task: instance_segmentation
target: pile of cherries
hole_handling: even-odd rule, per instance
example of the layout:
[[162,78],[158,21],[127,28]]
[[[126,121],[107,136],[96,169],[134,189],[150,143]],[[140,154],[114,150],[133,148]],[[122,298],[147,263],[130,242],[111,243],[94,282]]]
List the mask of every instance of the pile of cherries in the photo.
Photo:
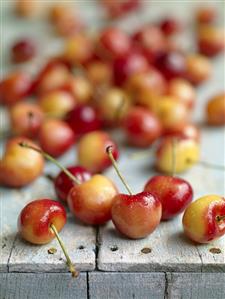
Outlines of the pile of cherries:
[[[89,34],[86,27],[70,7],[58,5],[50,8],[49,18],[57,33],[65,38],[65,46],[63,52],[49,60],[34,77],[20,69],[7,75],[0,83],[0,103],[8,108],[11,128],[11,136],[5,145],[5,152],[0,162],[0,184],[9,187],[22,187],[32,182],[42,174],[44,167],[44,158],[57,164],[61,171],[54,180],[55,191],[59,199],[68,204],[70,210],[76,218],[84,223],[92,225],[101,225],[112,219],[117,230],[125,236],[133,239],[144,238],[154,231],[162,220],[168,220],[185,211],[183,218],[184,233],[194,242],[207,243],[225,234],[225,197],[214,195],[205,196],[192,203],[193,191],[190,183],[174,175],[187,170],[199,161],[200,131],[190,120],[196,100],[196,87],[206,81],[212,73],[211,58],[223,52],[225,47],[224,31],[214,24],[217,14],[213,8],[200,8],[196,15],[196,43],[199,53],[188,53],[174,42],[173,37],[184,29],[184,25],[172,18],[165,18],[157,24],[147,23],[130,35],[116,26],[103,28],[96,36]],[[41,198],[30,203],[19,214],[19,231],[24,239],[35,244],[44,244],[49,242],[55,237],[62,243],[58,234],[67,221],[64,206],[57,201]],[[119,157],[118,147],[110,135],[109,129],[122,129],[127,144],[140,148],[148,148],[154,144],[156,170],[165,174],[155,176],[149,179],[140,193],[133,194],[120,172],[116,161]],[[213,126],[223,126],[225,122],[225,93],[223,92],[208,101],[205,111],[206,122]],[[19,64],[30,61],[37,53],[35,44],[30,39],[23,39],[14,44],[11,50],[12,62]],[[129,12],[138,8],[141,4],[141,0],[112,1],[102,0],[103,4],[113,18],[120,17]],[[112,181],[101,173],[113,164],[129,194],[120,194]],[[76,143],[78,164],[65,168],[55,158],[59,157],[71,148]],[[17,1],[16,10],[20,16],[31,17],[38,11],[34,8],[36,1]],[[77,275],[64,246],[62,245],[71,273]]]

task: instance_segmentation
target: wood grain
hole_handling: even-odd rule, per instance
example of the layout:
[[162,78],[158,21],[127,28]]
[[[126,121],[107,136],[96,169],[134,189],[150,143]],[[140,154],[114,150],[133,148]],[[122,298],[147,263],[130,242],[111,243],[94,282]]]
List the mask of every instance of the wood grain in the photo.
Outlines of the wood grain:
[[72,278],[70,274],[59,274],[53,273],[49,274],[17,273],[0,273],[0,298],[3,299],[69,299],[87,299],[87,284],[86,273],[81,274],[77,279]]
[[152,298],[157,299],[164,299],[165,283],[165,278],[163,273],[98,273],[94,272],[88,274],[89,287],[89,291],[90,299],[125,299],[129,298],[146,299]]

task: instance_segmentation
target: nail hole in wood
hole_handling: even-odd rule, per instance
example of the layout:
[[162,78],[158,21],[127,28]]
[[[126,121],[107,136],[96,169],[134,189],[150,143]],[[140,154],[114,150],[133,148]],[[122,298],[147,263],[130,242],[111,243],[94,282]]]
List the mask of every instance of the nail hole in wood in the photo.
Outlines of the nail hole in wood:
[[219,248],[210,248],[209,251],[214,254],[220,254],[221,253],[221,249]]
[[144,248],[140,251],[145,254],[151,253],[152,249],[147,247]]
[[81,245],[77,248],[80,250],[82,250],[86,248],[82,245]]
[[118,246],[116,245],[114,245],[110,247],[110,249],[113,253],[114,252],[118,250]]

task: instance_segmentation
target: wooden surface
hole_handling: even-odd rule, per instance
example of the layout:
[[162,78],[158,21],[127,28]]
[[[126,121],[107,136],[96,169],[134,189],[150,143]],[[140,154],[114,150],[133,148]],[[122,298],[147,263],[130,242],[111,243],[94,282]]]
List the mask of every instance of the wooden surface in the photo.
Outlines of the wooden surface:
[[[220,299],[225,297],[225,237],[208,245],[196,245],[189,241],[183,236],[180,218],[167,222],[161,223],[158,229],[146,239],[135,241],[128,240],[117,233],[111,223],[97,229],[77,222],[70,216],[61,236],[67,245],[69,253],[78,269],[84,272],[98,270],[93,272],[83,273],[77,281],[69,287],[70,283],[70,276],[67,272],[64,258],[60,249],[55,241],[45,246],[31,246],[19,238],[16,225],[19,212],[28,202],[40,197],[49,197],[56,199],[52,185],[45,177],[41,177],[34,184],[19,190],[0,189],[0,273],[0,299],[35,298],[85,298],[147,298],[156,299],[160,298],[183,299]],[[62,48],[62,41],[54,37],[49,26],[44,22],[33,21],[32,26],[27,26],[26,21],[15,21],[6,8],[12,1],[1,1],[3,12],[3,25],[1,61],[1,70],[4,74],[15,67],[9,64],[8,47],[19,36],[33,35],[41,45],[39,54],[31,68],[29,65],[23,66],[33,75],[47,57]],[[201,153],[201,160],[217,164],[225,164],[225,128],[208,128],[203,125],[205,103],[211,96],[220,91],[224,90],[224,57],[220,56],[213,61],[214,71],[212,79],[198,89],[196,108],[192,117],[202,128]],[[122,171],[134,192],[140,191],[149,177],[155,174],[153,167],[154,156],[151,148],[149,152],[149,156],[142,159],[134,159],[131,155],[136,149],[127,148],[123,141],[123,136],[113,131],[113,135],[120,145],[121,153],[119,164]],[[189,171],[180,176],[189,181],[193,187],[195,199],[206,194],[225,194],[225,173],[196,165]],[[129,30],[150,19],[156,19],[167,11],[173,14],[174,7],[165,1],[152,2],[152,8],[143,10],[143,18],[133,14],[127,19],[120,22],[121,26]],[[97,11],[91,0],[88,5],[80,1],[76,4],[81,6],[85,19],[97,28],[101,22],[96,22]],[[191,1],[186,1],[176,5],[176,15],[185,20],[193,14],[186,14],[187,8],[192,6]],[[76,151],[73,149],[59,160],[66,166],[76,163]],[[106,173],[118,186],[121,192],[125,192],[114,171],[110,168]],[[58,172],[57,168],[47,163],[45,173],[50,173],[54,175]],[[187,45],[189,49],[194,47],[184,33],[181,38]],[[5,112],[0,110],[1,126],[5,125]],[[58,250],[54,255],[49,255],[47,250],[53,246]],[[218,254],[208,251],[212,248],[219,248],[222,252]],[[221,6],[221,1],[213,1],[215,5]]]

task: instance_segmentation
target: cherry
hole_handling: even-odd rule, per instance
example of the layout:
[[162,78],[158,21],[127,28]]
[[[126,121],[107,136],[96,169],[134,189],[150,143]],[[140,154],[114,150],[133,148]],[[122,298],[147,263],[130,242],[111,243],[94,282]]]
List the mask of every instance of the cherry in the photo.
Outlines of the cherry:
[[177,19],[171,17],[167,17],[161,21],[159,26],[162,31],[166,36],[170,36],[179,32],[181,32],[180,31],[182,27],[180,23]]
[[117,58],[115,60],[113,64],[113,70],[114,80],[115,84],[120,86],[124,84],[125,82],[131,75],[147,71],[149,67],[148,62],[144,56],[141,53],[133,52],[125,56]]
[[[74,185],[74,181],[69,177],[68,176],[64,171],[61,171],[54,180],[54,184],[56,193],[58,197],[62,200],[66,202],[70,189],[71,190]],[[91,178],[91,174],[88,170],[81,166],[71,166],[66,169],[82,183],[90,179]]]
[[159,119],[151,112],[148,109],[140,107],[132,107],[129,111],[124,119],[123,124],[123,128],[127,139],[130,144],[141,147],[146,147],[150,145],[158,138],[159,138],[162,132],[162,128]]
[[70,112],[69,113],[66,118],[67,123],[68,123],[77,137],[81,136],[85,134],[86,133],[100,129],[102,125],[100,118],[98,116],[96,111],[92,106],[88,105],[80,105],[76,107]]
[[23,99],[29,95],[31,90],[31,81],[29,75],[28,75],[23,72],[18,71],[10,74],[0,82],[0,103],[4,104],[5,105],[10,105],[15,103]]
[[114,197],[112,208],[112,220],[117,230],[126,236],[132,239],[136,239],[143,238],[153,232],[160,222],[161,217],[162,213],[162,207],[160,202],[158,198],[150,192],[143,192],[133,195],[130,188],[125,181],[119,170],[115,160],[114,160],[112,152],[112,148],[110,145],[106,150],[118,175],[126,188],[129,194],[119,194]]
[[13,62],[18,63],[25,62],[30,60],[35,56],[36,52],[36,47],[32,40],[28,39],[24,39],[17,41],[13,46],[11,50],[11,57]]
[[59,202],[49,199],[43,199],[35,200],[26,205],[22,210],[18,218],[18,230],[22,238],[27,241],[33,244],[45,244],[50,242],[55,236],[58,241],[60,246],[63,251],[66,258],[69,269],[73,277],[77,277],[79,274],[75,269],[74,265],[73,265],[64,245],[58,233],[64,226],[66,222],[66,212],[63,206]]
[[180,77],[184,77],[186,70],[186,61],[184,56],[181,52],[177,51],[169,51],[169,52],[159,55],[156,60],[155,64],[157,68],[161,71],[165,78],[169,80],[175,78]]
[[100,57],[104,59],[109,59],[109,60],[120,57],[126,55],[130,52],[131,46],[131,40],[129,36],[124,32],[120,29],[115,27],[110,27],[112,28],[107,28],[103,30],[100,34],[97,46],[97,50]]
[[40,128],[39,135],[39,141],[42,149],[51,155],[55,157],[57,157],[63,154],[73,145],[75,141],[75,137],[73,132],[72,130],[66,122],[60,120],[54,119],[46,119]]
[[40,153],[47,159],[52,162],[56,165],[75,183],[69,193],[67,201],[71,211],[78,219],[87,224],[95,225],[99,225],[104,223],[111,219],[111,210],[113,202],[114,196],[118,193],[117,189],[111,180],[102,175],[93,175],[89,180],[82,183],[74,176],[64,167],[56,160],[45,152],[41,150],[31,146],[25,143],[20,143],[20,146],[31,149]]
[[130,12],[135,10],[140,7],[141,1],[142,0],[126,0],[120,1],[104,0],[100,0],[106,9],[109,17],[114,18],[116,18],[121,17]]

